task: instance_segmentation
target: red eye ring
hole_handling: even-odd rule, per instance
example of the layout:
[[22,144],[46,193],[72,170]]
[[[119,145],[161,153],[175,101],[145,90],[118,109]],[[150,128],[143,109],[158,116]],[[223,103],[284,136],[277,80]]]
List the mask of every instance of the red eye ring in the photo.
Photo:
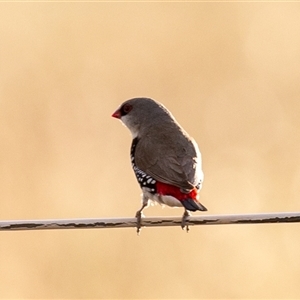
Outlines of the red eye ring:
[[122,109],[124,113],[125,114],[129,113],[132,109],[132,105],[128,104],[126,104],[122,107],[124,108]]

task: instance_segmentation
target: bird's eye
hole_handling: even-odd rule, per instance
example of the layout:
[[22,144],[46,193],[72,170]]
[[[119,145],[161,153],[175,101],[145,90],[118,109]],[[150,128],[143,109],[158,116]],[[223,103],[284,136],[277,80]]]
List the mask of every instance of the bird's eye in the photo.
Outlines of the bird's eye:
[[122,110],[122,115],[125,115],[129,113],[132,109],[132,105],[128,104],[126,104],[122,107],[121,112]]

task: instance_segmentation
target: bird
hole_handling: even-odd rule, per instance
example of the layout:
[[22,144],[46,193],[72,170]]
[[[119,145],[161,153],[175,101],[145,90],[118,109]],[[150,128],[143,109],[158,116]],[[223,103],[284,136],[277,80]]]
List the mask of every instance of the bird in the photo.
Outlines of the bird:
[[151,202],[155,202],[172,207],[184,207],[184,212],[182,218],[181,225],[182,229],[186,228],[187,233],[189,229],[186,222],[192,211],[207,211],[207,208],[199,202],[199,192],[202,186],[204,175],[202,169],[202,160],[199,148],[196,142],[183,128],[177,121],[170,111],[161,103],[150,98],[142,97],[125,100],[111,116],[120,120],[130,130],[132,137],[132,141],[130,151],[131,164],[137,180],[142,190],[142,207],[136,212],[137,224],[137,232],[139,233],[141,229],[142,212]]

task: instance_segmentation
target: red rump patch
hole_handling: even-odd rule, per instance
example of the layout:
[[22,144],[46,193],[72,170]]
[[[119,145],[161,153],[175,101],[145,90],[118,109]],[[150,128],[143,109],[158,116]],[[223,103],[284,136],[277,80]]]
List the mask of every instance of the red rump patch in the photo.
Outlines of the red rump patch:
[[157,193],[161,195],[167,195],[172,196],[179,200],[180,201],[182,201],[189,198],[190,199],[197,199],[198,192],[199,191],[195,188],[187,194],[180,191],[180,188],[175,186],[157,181],[156,186]]

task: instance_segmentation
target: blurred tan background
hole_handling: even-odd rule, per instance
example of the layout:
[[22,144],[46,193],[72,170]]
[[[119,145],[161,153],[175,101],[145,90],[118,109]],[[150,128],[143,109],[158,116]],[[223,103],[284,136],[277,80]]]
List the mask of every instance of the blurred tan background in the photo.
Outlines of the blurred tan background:
[[[128,130],[110,115],[122,101],[135,96],[148,96],[164,103],[188,132],[197,140],[203,154],[205,179],[200,198],[211,214],[299,211],[300,175],[300,35],[300,3],[0,3],[0,220],[20,219],[122,217],[133,217],[140,204],[140,190],[130,166],[129,152],[131,137]],[[134,229],[21,232],[0,232],[0,298],[137,298],[141,299],[188,298],[300,298],[300,251],[299,224],[276,224],[272,225],[236,225],[192,227],[188,235],[179,228],[146,228],[138,238]],[[183,210],[153,206],[144,211],[147,216],[171,215],[180,216]]]

